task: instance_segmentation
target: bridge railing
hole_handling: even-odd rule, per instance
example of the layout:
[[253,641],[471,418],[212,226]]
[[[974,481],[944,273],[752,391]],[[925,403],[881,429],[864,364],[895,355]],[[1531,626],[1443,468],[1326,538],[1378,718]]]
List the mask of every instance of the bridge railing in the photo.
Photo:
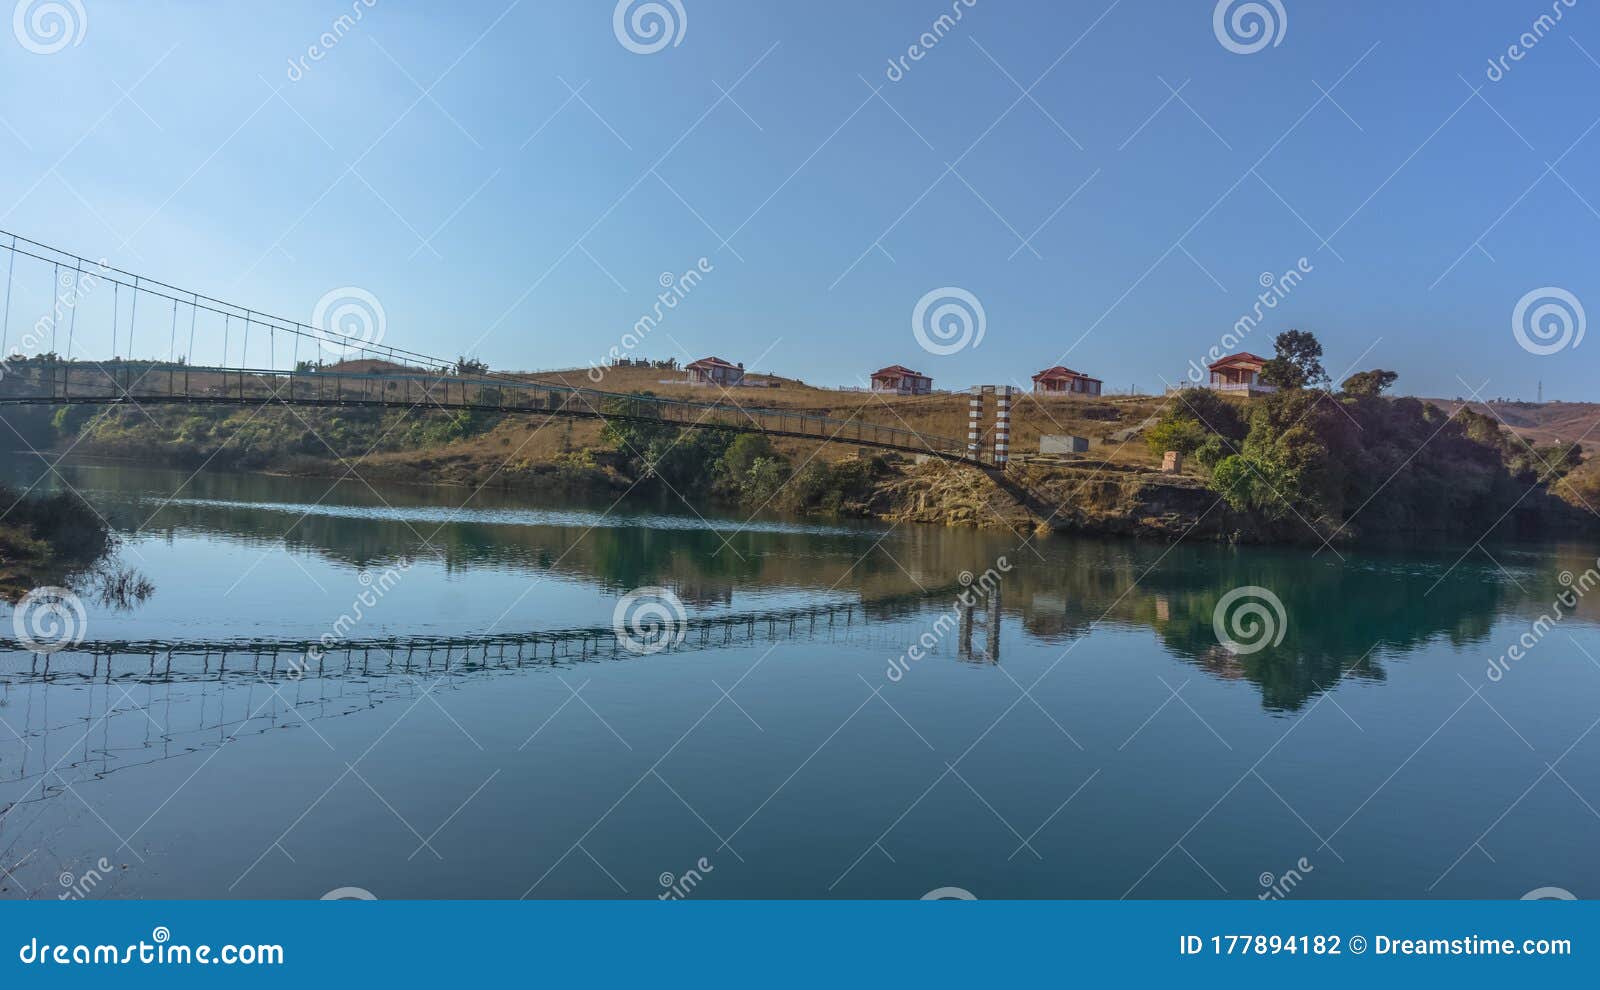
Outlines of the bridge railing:
[[[0,685],[10,678],[163,679],[177,674],[236,675],[277,677],[442,667],[513,665],[543,661],[618,658],[667,652],[690,652],[764,641],[796,640],[856,633],[871,625],[889,625],[956,598],[964,586],[953,584],[863,601],[838,601],[817,605],[687,617],[677,625],[677,633],[641,652],[629,646],[614,625],[480,634],[395,636],[326,641],[321,639],[108,640],[79,642],[59,652],[38,653],[19,644],[0,641]],[[882,642],[903,648],[902,638],[890,637]]]
[[294,370],[210,367],[154,362],[125,361],[109,363],[36,361],[7,361],[0,384],[0,404],[150,403],[249,404],[274,401],[291,405],[457,409],[661,422],[687,428],[731,430],[854,444],[965,461],[973,460],[962,441],[872,423],[769,408],[748,408],[729,403],[702,403],[648,395],[615,393],[518,379],[512,376],[486,377],[456,375],[425,370],[361,372],[316,368]]

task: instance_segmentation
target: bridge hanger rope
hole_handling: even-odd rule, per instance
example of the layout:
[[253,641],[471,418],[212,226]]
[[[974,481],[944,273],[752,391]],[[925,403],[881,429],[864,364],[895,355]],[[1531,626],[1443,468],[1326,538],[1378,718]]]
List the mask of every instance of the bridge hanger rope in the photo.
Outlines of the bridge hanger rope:
[[[0,351],[8,340],[12,274],[18,255],[54,265],[71,264],[80,274],[80,294],[83,274],[111,282],[117,299],[123,286],[133,291],[127,360],[134,361],[133,338],[139,293],[144,293],[191,307],[191,329],[188,362],[194,364],[194,346],[198,312],[204,310],[224,317],[223,356],[222,365],[226,365],[230,325],[233,318],[245,319],[245,335],[240,364],[248,367],[248,339],[251,322],[264,324],[275,342],[275,331],[281,329],[294,336],[296,349],[302,337],[351,350],[428,370],[455,366],[454,360],[391,345],[378,344],[333,330],[262,312],[108,265],[0,228],[0,235],[12,238],[8,268],[5,336],[0,339]],[[526,375],[490,370],[475,373],[475,377],[508,382],[526,382]],[[946,396],[912,396],[907,403],[942,399]],[[113,321],[113,349],[115,353],[117,308],[114,304]],[[275,343],[268,362],[275,356]],[[18,245],[32,245],[34,251]]]
[[12,234],[11,256],[9,261],[4,318],[4,332],[0,339],[0,352],[4,351],[9,342],[9,319],[11,304],[12,282],[15,264],[17,236]]
[[[52,299],[56,298],[59,291],[60,283],[60,266],[57,262],[53,267],[52,278],[52,288],[51,295]],[[57,342],[56,338],[58,326],[57,321],[51,320],[51,353],[58,353],[56,348]]]
[[69,335],[67,352],[68,356],[73,352],[75,336],[77,310],[76,299],[81,296],[82,288],[82,281],[81,262],[75,269],[74,283],[75,304],[73,305],[69,324]]
[[[434,369],[454,365],[454,361],[391,345],[379,344],[344,334],[330,328],[315,327],[296,320],[264,313],[220,299],[121,269],[23,236],[9,230],[0,230],[0,236],[10,236],[6,302],[4,335],[0,337],[0,350],[9,343],[9,318],[11,289],[17,255],[52,265],[69,265],[99,280],[112,283],[115,296],[122,286],[133,290],[133,320],[136,316],[138,295],[142,293],[191,306],[197,312],[203,310],[230,318],[238,317],[258,323],[324,344],[330,344],[377,358]],[[130,325],[128,358],[132,359],[133,329]]]
[[[520,404],[504,402],[507,389],[565,393],[565,401],[544,401],[545,410],[555,414],[666,420],[691,429],[729,429],[881,447],[960,460],[977,461],[962,441],[851,419],[840,421],[795,410],[751,408],[734,403],[706,403],[553,384],[526,374],[462,369],[459,362],[358,338],[337,331],[267,314],[111,266],[1,229],[11,239],[8,273],[13,273],[18,254],[57,268],[69,265],[81,273],[80,286],[90,279],[112,283],[112,357],[127,365],[148,364],[139,380],[120,385],[112,375],[115,394],[67,396],[73,365],[79,363],[72,353],[54,358],[67,366],[59,398],[65,401],[222,401],[217,395],[194,396],[186,373],[183,396],[177,394],[175,377],[169,373],[166,394],[141,392],[137,389],[155,367],[175,364],[175,357],[141,363],[134,355],[137,303],[141,293],[172,302],[175,309],[168,347],[175,345],[177,308],[191,306],[191,337],[186,369],[237,374],[239,399],[244,399],[246,373],[258,379],[277,377],[293,389],[298,370],[298,343],[303,337],[321,348],[339,348],[346,358],[385,359],[399,369],[327,369],[363,384],[359,401],[343,395],[344,381],[335,383],[332,405],[353,401],[382,405],[383,400],[370,398],[363,380],[377,378],[400,382],[410,376],[430,376],[445,392],[440,408],[450,407],[450,387],[455,385],[460,393],[454,407],[516,410]],[[248,368],[248,341],[252,324],[263,324],[269,335],[269,361],[276,363],[276,331],[282,329],[295,340],[295,368]],[[194,339],[200,310],[223,316],[222,363],[213,368],[194,362]],[[116,354],[120,330],[120,290],[125,287],[133,293],[126,357]],[[245,321],[240,367],[227,367],[233,318]],[[750,419],[755,430],[723,422],[706,422],[708,415],[721,411],[737,412]],[[50,403],[57,397],[50,395],[6,396],[5,403]],[[7,274],[6,330],[0,336],[0,351],[7,340],[13,275]],[[424,399],[431,401],[433,384],[423,383]],[[692,420],[684,411],[703,410],[707,414]],[[322,378],[323,366],[305,370]],[[777,423],[764,426],[757,415]],[[475,405],[468,389],[477,388]],[[73,299],[74,320],[80,300]],[[49,388],[56,388],[52,370]]]

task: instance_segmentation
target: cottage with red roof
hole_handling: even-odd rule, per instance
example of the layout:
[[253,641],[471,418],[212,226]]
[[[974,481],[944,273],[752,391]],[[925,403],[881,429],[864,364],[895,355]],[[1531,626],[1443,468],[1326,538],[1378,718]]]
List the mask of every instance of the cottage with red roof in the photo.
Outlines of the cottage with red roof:
[[1249,393],[1268,393],[1277,391],[1276,387],[1261,383],[1260,373],[1268,359],[1248,352],[1240,352],[1211,363],[1208,368],[1210,374],[1209,387],[1221,391],[1241,391]]
[[876,393],[890,393],[904,395],[926,395],[932,393],[932,378],[900,365],[892,365],[879,370],[871,374],[871,390]]
[[1035,394],[1048,395],[1075,395],[1100,396],[1103,386],[1103,381],[1062,366],[1054,366],[1033,376]]
[[707,357],[686,365],[690,385],[715,385],[723,387],[731,387],[739,385],[743,382],[745,372],[742,364],[735,365],[716,357]]

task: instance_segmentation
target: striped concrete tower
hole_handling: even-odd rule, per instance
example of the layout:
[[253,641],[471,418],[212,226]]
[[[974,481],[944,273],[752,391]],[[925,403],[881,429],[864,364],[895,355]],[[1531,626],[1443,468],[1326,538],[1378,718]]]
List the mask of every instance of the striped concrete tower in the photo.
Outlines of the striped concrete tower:
[[975,385],[971,387],[971,394],[969,402],[969,418],[968,451],[970,457],[976,459],[979,454],[979,447],[981,436],[981,422],[984,404],[983,395],[984,387]]
[[996,417],[994,443],[994,465],[1003,469],[1008,462],[1010,426],[1010,409],[1014,387],[1007,385],[996,387]]

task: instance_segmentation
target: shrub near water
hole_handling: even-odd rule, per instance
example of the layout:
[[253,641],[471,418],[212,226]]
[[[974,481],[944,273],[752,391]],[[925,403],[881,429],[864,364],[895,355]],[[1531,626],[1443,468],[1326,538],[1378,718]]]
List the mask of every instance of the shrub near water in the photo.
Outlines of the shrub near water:
[[74,446],[78,451],[188,468],[254,470],[281,467],[296,457],[334,460],[442,446],[488,433],[505,417],[491,412],[426,410],[406,411],[357,408],[304,409],[192,409],[183,407],[115,408],[90,414],[90,406],[60,408],[52,417],[49,443]]
[[1207,389],[1190,389],[1179,393],[1174,401],[1165,408],[1157,423],[1146,431],[1146,441],[1154,457],[1159,458],[1167,451],[1176,451],[1187,457],[1193,457],[1209,470],[1225,457],[1235,452],[1246,436],[1247,426],[1241,407],[1235,402]]
[[796,511],[841,512],[853,506],[864,508],[876,493],[878,483],[888,470],[883,458],[875,457],[868,460],[849,460],[831,464],[813,462],[800,471],[789,486],[784,507]]
[[23,496],[8,486],[0,485],[0,507],[12,507],[5,514],[2,524],[48,546],[55,555],[67,560],[92,560],[105,552],[110,544],[109,530],[92,508],[73,492],[62,492],[44,496]]
[[716,468],[722,492],[751,507],[770,507],[793,512],[837,513],[863,507],[873,497],[877,481],[886,473],[883,459],[849,460],[831,464],[814,458],[796,468],[774,448],[766,437],[748,434],[732,440]]
[[888,470],[881,458],[842,461],[833,465],[814,458],[796,467],[765,436],[716,430],[681,430],[673,424],[609,419],[602,436],[624,459],[631,475],[643,481],[656,480],[685,497],[716,495],[733,500],[751,509],[770,508],[786,511],[836,513],[862,508],[873,498],[877,483]]
[[[1575,444],[1534,450],[1491,418],[1464,408],[1452,417],[1437,406],[1407,397],[1389,400],[1379,394],[1394,378],[1385,371],[1358,380],[1356,394],[1293,388],[1253,401],[1243,439],[1235,440],[1225,415],[1206,422],[1190,410],[1176,409],[1152,430],[1211,469],[1210,485],[1234,507],[1270,522],[1301,520],[1327,535],[1358,519],[1362,530],[1444,529],[1480,527],[1502,517],[1514,507],[1540,508],[1541,500],[1525,500],[1531,486],[1549,487],[1579,464],[1582,450]],[[1289,529],[1309,531],[1298,522]]]
[[1431,404],[1407,397],[1390,400],[1382,397],[1399,376],[1381,368],[1350,375],[1339,392],[1313,386],[1326,382],[1320,343],[1307,331],[1286,331],[1275,338],[1276,354],[1261,375],[1281,389],[1242,407],[1207,389],[1181,391],[1146,435],[1153,454],[1172,449],[1193,457],[1210,473],[1210,486],[1235,509],[1252,514],[1284,538],[1309,538],[1313,531],[1324,536],[1345,532],[1358,517],[1362,530],[1469,529],[1506,517],[1516,507],[1555,514],[1558,502],[1550,497],[1529,499],[1533,487],[1548,490],[1582,463],[1582,449],[1576,444],[1534,449],[1490,417],[1463,407],[1453,417]]
[[89,566],[109,552],[112,540],[108,528],[89,506],[74,494],[66,492],[47,496],[23,496],[9,487],[0,485],[0,511],[9,510],[0,521],[0,598],[15,601],[35,586],[66,581],[71,573]]

